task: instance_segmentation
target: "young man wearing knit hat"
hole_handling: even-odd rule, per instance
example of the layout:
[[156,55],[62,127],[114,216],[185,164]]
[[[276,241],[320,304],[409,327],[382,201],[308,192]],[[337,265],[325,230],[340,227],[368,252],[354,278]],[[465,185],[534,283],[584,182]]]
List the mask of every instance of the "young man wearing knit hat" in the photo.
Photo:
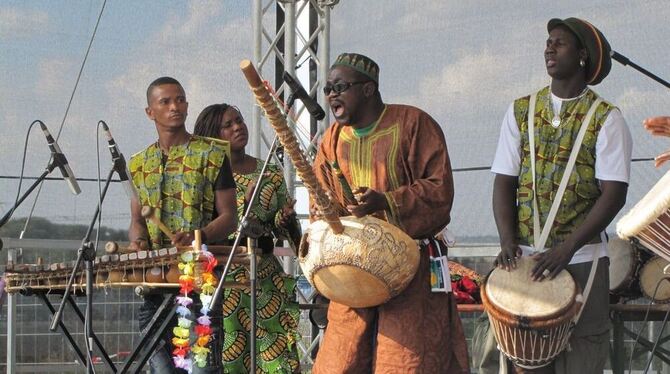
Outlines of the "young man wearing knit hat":
[[[632,141],[628,128],[619,110],[607,101],[599,101],[599,96],[587,86],[599,84],[608,74],[611,68],[610,47],[603,34],[588,22],[575,18],[549,20],[548,27],[549,35],[544,53],[547,72],[552,79],[550,85],[533,94],[514,101],[504,118],[492,171],[495,175],[493,198],[493,210],[500,238],[501,251],[494,263],[498,268],[510,271],[515,268],[519,257],[530,256],[535,260],[532,270],[532,280],[550,282],[565,268],[584,291],[594,261],[596,261],[594,280],[585,307],[569,341],[569,347],[547,366],[531,370],[522,369],[509,363],[500,365],[495,341],[490,330],[481,358],[474,358],[482,373],[499,373],[499,367],[506,371],[552,373],[602,373],[608,356],[609,340],[608,295],[609,291],[607,241],[604,231],[625,203],[629,178]],[[570,176],[562,194],[559,187],[566,169]],[[577,161],[572,165],[568,160],[574,148]],[[582,125],[586,126],[583,139],[578,134]],[[550,211],[555,200],[557,205],[555,217]],[[546,224],[548,234],[541,235]]]
[[[450,292],[431,292],[429,256],[427,247],[439,245],[434,237],[449,223],[453,197],[453,181],[451,167],[443,132],[434,119],[420,109],[409,106],[384,103],[379,92],[379,66],[368,57],[353,53],[344,53],[339,56],[331,67],[324,90],[336,121],[325,133],[314,163],[314,169],[321,184],[331,192],[342,216],[353,215],[360,217],[370,214],[387,220],[421,243],[419,269],[406,289],[382,305],[368,308],[353,308],[334,302],[329,303],[328,324],[313,370],[313,374],[334,373],[435,373],[456,374],[469,373],[466,344],[455,301]],[[335,161],[357,198],[355,203],[339,178],[332,178]]]

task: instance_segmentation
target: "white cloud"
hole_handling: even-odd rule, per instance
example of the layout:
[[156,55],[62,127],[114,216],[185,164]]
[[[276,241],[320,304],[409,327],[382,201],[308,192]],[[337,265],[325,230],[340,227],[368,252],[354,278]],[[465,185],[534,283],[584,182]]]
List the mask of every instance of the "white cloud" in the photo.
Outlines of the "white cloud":
[[44,33],[48,30],[49,24],[49,17],[46,12],[38,10],[31,10],[14,7],[4,6],[0,8],[0,38],[22,39],[37,34]]
[[34,90],[34,94],[39,97],[44,98],[49,97],[53,98],[55,93],[61,94],[72,89],[73,82],[71,75],[73,71],[74,62],[70,60],[62,58],[51,58],[43,60],[38,63],[38,70]]
[[[241,75],[237,67],[240,59],[249,57],[251,50],[251,28],[247,19],[229,19],[224,22],[224,10],[217,1],[210,3],[191,2],[188,14],[179,22],[169,22],[160,30],[152,35],[147,35],[146,41],[141,45],[136,46],[130,51],[127,60],[130,66],[107,84],[108,94],[116,96],[121,90],[127,104],[137,106],[138,101],[145,102],[144,92],[147,85],[155,78],[162,75],[170,75],[181,81],[187,90],[187,94],[193,110],[193,103],[221,101],[224,97],[213,97],[213,94],[229,94],[228,89],[231,85],[239,90],[245,86],[238,84],[231,84],[231,80],[238,81]],[[145,56],[156,56],[156,58],[145,58]]]

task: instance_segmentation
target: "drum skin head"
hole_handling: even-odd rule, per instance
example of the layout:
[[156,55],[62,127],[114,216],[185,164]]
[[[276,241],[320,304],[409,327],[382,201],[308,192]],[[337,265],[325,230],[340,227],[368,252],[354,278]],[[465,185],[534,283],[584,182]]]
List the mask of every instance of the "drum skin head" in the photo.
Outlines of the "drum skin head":
[[497,268],[492,271],[487,280],[485,289],[486,295],[491,303],[501,310],[512,315],[539,318],[551,316],[573,305],[577,290],[575,283],[570,274],[563,269],[554,280],[533,281],[531,277],[531,271],[536,261],[528,257],[517,258],[517,268],[509,271]]
[[670,280],[667,279],[669,276],[664,273],[664,270],[670,263],[662,257],[654,257],[643,266],[640,272],[640,285],[645,296],[654,302],[663,304],[670,303]]

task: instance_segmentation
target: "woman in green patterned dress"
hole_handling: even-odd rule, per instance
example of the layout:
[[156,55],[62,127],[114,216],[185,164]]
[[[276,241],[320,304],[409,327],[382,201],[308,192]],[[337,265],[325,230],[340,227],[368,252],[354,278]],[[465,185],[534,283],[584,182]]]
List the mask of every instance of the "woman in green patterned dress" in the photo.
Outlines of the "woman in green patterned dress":
[[[284,273],[279,262],[273,254],[274,239],[287,239],[293,248],[299,243],[301,232],[293,207],[294,201],[289,198],[282,173],[276,165],[269,165],[261,182],[261,189],[251,211],[248,235],[257,240],[257,246],[264,251],[257,267],[258,294],[257,305],[257,372],[270,373],[296,373],[300,371],[296,344],[299,310],[295,298],[295,279]],[[194,131],[196,135],[223,139],[231,144],[231,165],[237,187],[237,197],[238,217],[242,218],[261,171],[263,162],[245,153],[248,137],[248,130],[238,109],[227,104],[213,104],[204,109],[198,117]],[[223,305],[225,338],[224,342],[223,359],[225,373],[248,373],[250,366],[249,339],[250,323],[250,292],[248,288],[225,290]],[[247,281],[249,271],[244,265],[233,264],[226,280]]]

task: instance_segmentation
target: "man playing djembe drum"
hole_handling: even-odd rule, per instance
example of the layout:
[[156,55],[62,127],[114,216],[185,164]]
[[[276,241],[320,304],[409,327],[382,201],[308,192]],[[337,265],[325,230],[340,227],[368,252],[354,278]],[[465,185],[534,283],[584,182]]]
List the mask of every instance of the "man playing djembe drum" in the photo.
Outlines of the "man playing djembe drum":
[[[175,245],[189,246],[194,239],[194,230],[201,230],[203,242],[209,243],[223,240],[236,229],[237,220],[236,207],[236,190],[226,148],[215,139],[196,136],[188,133],[185,127],[188,105],[183,87],[177,80],[169,77],[161,77],[152,82],[147,89],[147,106],[145,110],[147,117],[155,123],[158,140],[133,156],[129,163],[134,185],[138,191],[139,199],[131,202],[131,224],[129,234],[132,249],[159,249]],[[222,337],[216,337],[220,334],[221,310],[212,312],[213,340],[210,344],[211,351],[208,357],[207,367],[203,369],[193,364],[194,372],[220,372]],[[165,335],[165,344],[159,347],[150,358],[151,373],[167,373],[178,372],[171,359],[172,345],[169,338],[171,329]],[[140,329],[145,329],[164,298],[161,294],[146,295],[139,312]],[[141,214],[142,206],[153,207],[161,222],[175,235],[172,240],[163,233],[156,224]]]
[[[336,121],[326,132],[314,163],[314,170],[321,184],[331,192],[343,216],[352,214],[358,217],[373,214],[386,219],[415,239],[431,240],[449,222],[453,196],[453,183],[450,162],[442,130],[428,114],[414,107],[384,103],[378,90],[379,67],[374,61],[360,54],[346,53],[339,56],[331,67],[324,90]],[[428,251],[423,243],[418,271],[408,287],[396,297],[377,307],[353,308],[334,302],[329,303],[328,325],[312,373],[468,373],[467,348],[455,301],[450,293],[431,293]],[[334,176],[333,162],[337,162],[346,181],[358,196],[357,206],[344,191],[342,181]]]
[[[573,167],[543,248],[535,248],[534,243],[545,224],[565,170],[570,168],[568,161],[582,125],[598,95],[587,86],[600,83],[608,74],[611,66],[609,45],[600,31],[587,22],[576,18],[552,19],[548,24],[549,35],[544,53],[547,72],[552,79],[550,86],[540,89],[537,94],[518,99],[510,106],[504,119],[492,171],[496,174],[493,195],[493,210],[500,238],[501,251],[495,261],[496,267],[510,271],[516,268],[518,256],[531,255],[535,262],[532,268],[532,280],[550,282],[565,268],[584,290],[594,257],[597,261],[594,281],[585,307],[569,341],[570,348],[559,354],[551,364],[534,371],[550,373],[602,373],[608,354],[609,335],[608,300],[608,262],[605,229],[625,203],[629,177],[632,140],[624,119],[617,108],[605,101],[595,105]],[[490,328],[481,358],[475,358],[481,373],[499,373],[499,356],[496,343]],[[529,127],[534,128],[534,138],[529,137]],[[533,116],[527,115],[534,101]],[[534,214],[539,215],[539,222],[534,222]],[[513,367],[505,363],[503,370]],[[516,372],[525,372],[516,366]],[[532,162],[535,166],[533,178]]]

